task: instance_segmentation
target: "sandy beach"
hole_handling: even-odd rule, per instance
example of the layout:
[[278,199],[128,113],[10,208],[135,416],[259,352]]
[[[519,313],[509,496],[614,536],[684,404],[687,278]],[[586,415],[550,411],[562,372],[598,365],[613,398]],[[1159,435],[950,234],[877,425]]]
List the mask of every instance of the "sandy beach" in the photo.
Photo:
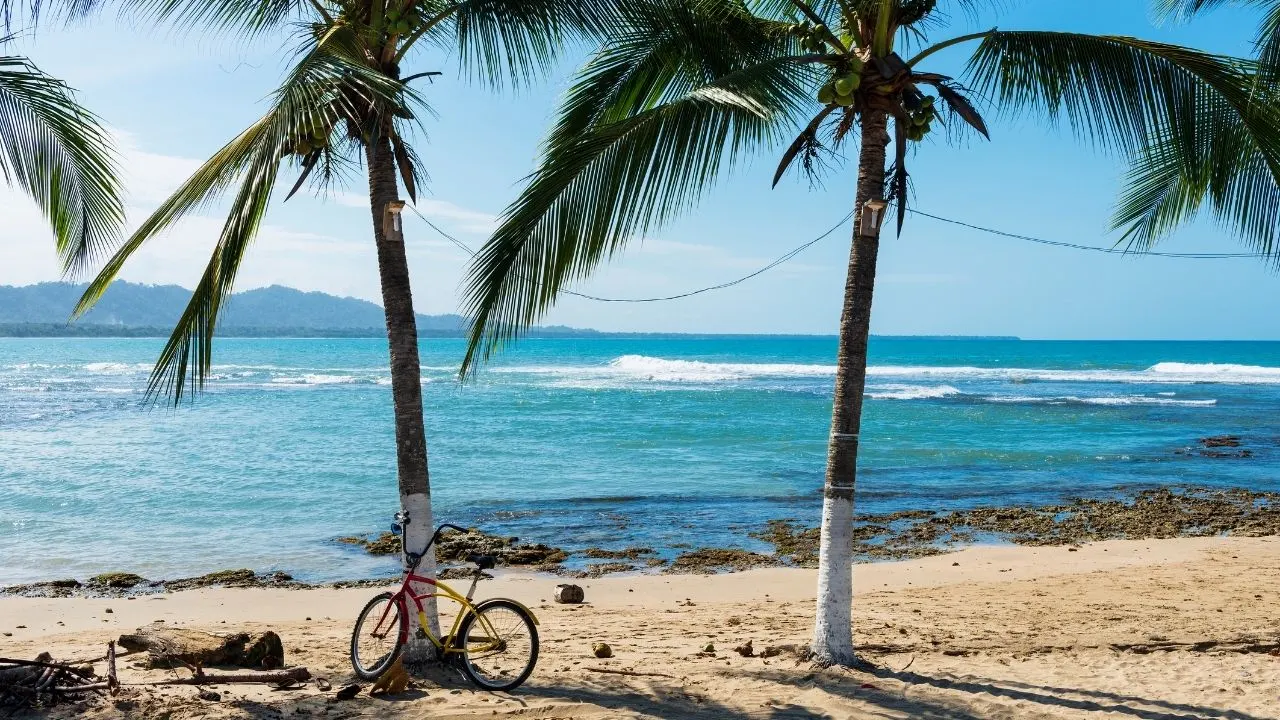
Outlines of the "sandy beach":
[[[574,720],[581,718],[1232,718],[1280,718],[1280,538],[1189,538],[1145,541],[1107,541],[1074,548],[977,547],[921,560],[860,565],[855,570],[857,643],[876,670],[818,669],[798,660],[787,646],[804,646],[812,621],[814,576],[811,570],[778,568],[712,576],[632,576],[583,581],[588,603],[574,607],[550,602],[556,578],[509,573],[481,585],[481,594],[511,596],[533,606],[541,621],[542,657],[529,683],[511,695],[475,692],[461,677],[442,674],[397,697],[336,701],[313,685],[283,692],[252,685],[218,686],[219,701],[200,700],[194,687],[126,688],[120,697],[83,708],[63,707],[59,716],[196,718],[361,717],[447,718],[504,717]],[[99,656],[110,638],[151,622],[208,630],[273,629],[283,637],[288,664],[302,664],[337,687],[352,679],[346,653],[351,621],[373,589],[209,589],[120,599],[0,598],[0,656],[29,657],[46,650],[63,659]],[[133,682],[170,676],[172,671],[142,670],[134,658],[122,658],[122,681]],[[785,648],[772,658],[743,657],[732,650],[750,639],[757,652],[768,646]],[[610,642],[615,657],[602,661],[590,655],[592,642]]]

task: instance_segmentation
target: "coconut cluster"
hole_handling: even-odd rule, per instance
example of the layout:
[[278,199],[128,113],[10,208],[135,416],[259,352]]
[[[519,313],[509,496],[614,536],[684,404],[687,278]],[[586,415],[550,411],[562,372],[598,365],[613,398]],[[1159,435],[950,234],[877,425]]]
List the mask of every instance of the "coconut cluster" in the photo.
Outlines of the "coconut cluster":
[[389,8],[384,15],[385,28],[389,34],[406,35],[414,31],[424,21],[420,11],[417,7],[411,7],[402,11],[395,8]]
[[931,131],[931,125],[937,114],[934,107],[935,99],[931,96],[926,95],[921,99],[917,108],[909,111],[910,123],[906,129],[907,139],[919,142]]

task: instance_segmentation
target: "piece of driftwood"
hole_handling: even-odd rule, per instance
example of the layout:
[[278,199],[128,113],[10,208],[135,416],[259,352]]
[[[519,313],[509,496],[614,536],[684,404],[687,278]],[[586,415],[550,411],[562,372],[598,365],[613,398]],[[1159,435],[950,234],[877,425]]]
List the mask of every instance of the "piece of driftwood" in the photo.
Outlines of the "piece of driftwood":
[[554,591],[553,598],[557,603],[566,604],[576,604],[584,601],[584,591],[580,586],[572,584],[558,584]]
[[90,667],[55,662],[48,653],[42,653],[33,660],[0,658],[0,705],[11,704],[34,707],[57,704],[62,701],[75,700],[80,693],[108,691],[114,694],[119,685],[115,676],[114,645],[108,644],[108,677],[102,678],[96,677]]
[[300,666],[281,670],[247,673],[216,673],[202,672],[190,678],[180,678],[137,683],[124,683],[131,686],[201,685],[263,683],[305,682],[312,677],[307,667]]
[[194,668],[210,666],[229,666],[259,669],[272,669],[284,667],[284,655],[282,643],[277,634],[270,631],[252,635],[246,632],[218,635],[196,630],[154,624],[142,627],[133,633],[122,635],[119,640],[119,646],[130,651],[145,650],[149,653],[151,666],[171,666],[179,664]]

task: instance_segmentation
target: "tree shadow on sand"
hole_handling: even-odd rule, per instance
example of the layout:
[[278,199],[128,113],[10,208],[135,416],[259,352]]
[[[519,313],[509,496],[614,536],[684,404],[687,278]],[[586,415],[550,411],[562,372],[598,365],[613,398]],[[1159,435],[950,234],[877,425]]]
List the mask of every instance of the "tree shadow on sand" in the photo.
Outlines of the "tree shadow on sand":
[[[687,718],[715,718],[719,720],[803,720],[833,717],[829,709],[818,710],[780,700],[753,708],[734,707],[702,696],[695,691],[674,685],[669,682],[646,682],[643,687],[632,687],[621,683],[584,685],[580,683],[563,687],[531,687],[522,689],[519,694],[539,698],[553,703],[558,700],[586,704],[614,712],[628,711],[666,720],[683,720]],[[980,720],[978,716],[956,708],[917,698],[894,698],[898,702],[871,709],[870,717],[918,718],[922,720]],[[797,675],[779,672],[774,679],[792,688],[796,687]],[[857,699],[865,703],[869,698],[861,695]]]
[[[1132,695],[1085,689],[1035,685],[1019,682],[970,677],[936,676],[904,670],[899,672],[883,666],[874,666],[863,670],[868,679],[893,680],[910,687],[929,687],[952,692],[1001,698],[1053,708],[1063,708],[1087,712],[1112,713],[1111,717],[1126,717],[1142,720],[1267,720],[1262,717],[1235,710],[1174,702]],[[905,692],[867,687],[855,675],[847,675],[845,682],[833,677],[819,686],[825,691],[862,704],[905,713],[910,717],[939,718],[976,718],[971,711],[940,700],[924,702],[919,698],[906,697]],[[757,677],[774,682],[787,682],[790,675],[784,671],[752,671]]]

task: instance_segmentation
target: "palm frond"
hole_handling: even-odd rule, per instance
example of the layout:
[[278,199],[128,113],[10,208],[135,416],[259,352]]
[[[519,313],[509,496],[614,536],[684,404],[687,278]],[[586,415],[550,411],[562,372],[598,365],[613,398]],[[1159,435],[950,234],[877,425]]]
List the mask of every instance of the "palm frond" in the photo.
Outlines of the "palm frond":
[[[1280,109],[1258,96],[1257,64],[1198,52],[1187,48],[1124,37],[1042,32],[994,32],[983,41],[968,66],[978,86],[1011,112],[1030,111],[1050,121],[1064,116],[1075,133],[1134,160],[1129,189],[1124,193],[1116,221],[1129,226],[1125,236],[1150,244],[1200,203],[1190,201],[1190,192],[1211,190],[1210,208],[1220,221],[1246,231],[1245,240],[1263,254],[1276,251],[1276,224],[1268,224],[1258,202],[1237,195],[1258,188],[1263,169],[1280,183]],[[1247,169],[1240,178],[1232,177],[1231,169]],[[1157,194],[1155,187],[1165,187],[1172,195]],[[1243,208],[1252,208],[1241,217],[1234,214]]]
[[[540,167],[518,200],[505,213],[500,227],[477,255],[468,275],[465,305],[472,318],[464,374],[478,357],[487,357],[531,324],[554,303],[557,292],[570,281],[585,276],[604,258],[621,248],[628,240],[657,227],[696,202],[722,172],[750,150],[775,145],[794,124],[793,116],[807,94],[791,61],[776,59],[722,76],[677,98],[624,118],[589,126],[571,142],[566,131],[584,111],[577,103],[610,92],[595,85],[626,86],[634,78],[618,66],[612,51],[604,50],[572,92]],[[624,92],[623,102],[632,102],[636,96]]]
[[1254,43],[1256,56],[1262,67],[1262,71],[1272,82],[1280,78],[1280,0],[1158,0],[1156,7],[1158,16],[1177,21],[1187,21],[1199,14],[1227,6],[1236,6],[1262,9],[1263,14],[1255,35]]
[[116,242],[124,220],[119,168],[108,134],[96,117],[77,104],[71,90],[64,83],[45,74],[24,57],[0,57],[0,181],[17,186],[35,201],[52,226],[64,271],[74,275]]
[[272,31],[309,15],[313,9],[313,0],[119,0],[123,14],[143,19],[149,22],[168,23],[182,30],[203,30],[221,33],[243,33],[251,37]]
[[1137,250],[1147,250],[1178,227],[1208,209],[1219,225],[1242,238],[1258,252],[1275,255],[1280,225],[1280,186],[1273,167],[1247,127],[1220,106],[1210,106],[1203,111],[1203,120],[1192,138],[1181,141],[1158,142],[1146,148],[1133,158],[1125,179],[1125,186],[1111,224],[1123,230],[1122,242]]
[[445,32],[431,33],[433,42],[458,51],[463,72],[494,87],[522,86],[529,83],[551,67],[561,52],[579,40],[600,36],[618,26],[620,3],[615,0],[429,0],[421,4],[428,14],[438,13],[448,17],[440,26]]
[[167,396],[177,404],[189,389],[201,390],[211,365],[212,341],[222,303],[232,289],[238,269],[259,228],[284,158],[292,156],[300,128],[333,127],[346,117],[360,117],[375,106],[385,109],[413,98],[401,84],[365,67],[358,48],[342,44],[340,35],[330,35],[327,42],[303,49],[301,58],[276,93],[270,111],[206,162],[136,230],[90,285],[75,311],[80,314],[92,306],[115,278],[128,258],[148,241],[187,215],[212,203],[233,186],[239,185],[210,261],[176,327],[161,354],[148,385],[148,397]]
[[51,15],[56,20],[62,22],[70,22],[83,18],[106,3],[106,0],[0,0],[0,25],[9,30],[14,23],[15,18],[27,21],[32,27],[37,25]]

